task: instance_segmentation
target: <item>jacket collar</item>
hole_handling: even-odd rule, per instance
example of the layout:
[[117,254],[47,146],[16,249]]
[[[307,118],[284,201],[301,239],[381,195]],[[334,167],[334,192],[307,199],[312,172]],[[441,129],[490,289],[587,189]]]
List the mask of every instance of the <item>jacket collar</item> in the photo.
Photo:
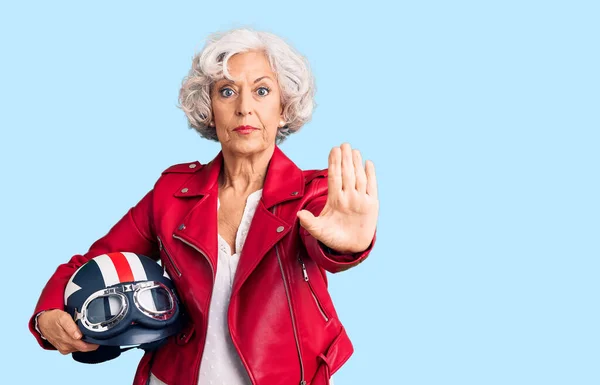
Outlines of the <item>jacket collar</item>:
[[[303,196],[305,184],[303,172],[280,150],[278,146],[275,146],[267,171],[263,188],[262,201],[267,209],[285,201],[298,198]],[[180,187],[174,195],[181,198],[187,198],[212,194],[218,194],[218,178],[223,166],[223,155],[221,150],[216,157],[194,174],[194,176]]]

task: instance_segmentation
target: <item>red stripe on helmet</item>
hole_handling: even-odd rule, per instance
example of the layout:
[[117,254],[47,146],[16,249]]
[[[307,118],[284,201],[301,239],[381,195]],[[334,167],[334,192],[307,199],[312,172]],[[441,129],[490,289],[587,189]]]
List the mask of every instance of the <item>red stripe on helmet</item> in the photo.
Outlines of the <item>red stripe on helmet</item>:
[[120,282],[130,282],[134,281],[134,278],[132,270],[126,257],[120,252],[110,253],[107,254],[110,258],[114,265],[116,269],[118,277]]

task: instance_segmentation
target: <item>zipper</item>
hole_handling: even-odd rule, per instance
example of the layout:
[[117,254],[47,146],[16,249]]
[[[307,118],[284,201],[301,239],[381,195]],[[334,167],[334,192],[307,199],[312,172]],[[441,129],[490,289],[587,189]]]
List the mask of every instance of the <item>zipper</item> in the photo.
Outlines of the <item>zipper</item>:
[[321,314],[326,323],[329,319],[324,310],[323,307],[318,299],[310,282],[306,267],[303,261],[300,256],[299,254],[298,256],[298,261],[300,262],[302,269],[304,281],[307,282],[310,291],[315,303]]
[[[211,302],[214,289],[214,278],[215,274],[214,269],[210,261],[204,252],[184,239],[173,234],[173,238],[177,239],[199,252],[207,261],[211,269],[213,280],[213,288],[210,293],[209,302],[209,309],[210,307],[210,302]],[[208,313],[207,316],[207,320],[205,329],[203,334],[204,338],[202,343],[203,349],[202,353],[199,358],[195,363],[194,368],[194,379],[193,383],[195,384],[198,382],[200,365],[201,361],[205,351],[205,344],[208,325]]]
[[[275,249],[276,255],[279,265],[282,276],[283,281],[291,317],[295,341],[299,359],[300,366],[301,378],[300,385],[306,385],[306,382],[304,378],[304,367],[302,358],[297,330],[296,324],[290,297],[288,286],[283,267],[279,253],[278,243],[275,243]],[[275,208],[278,206],[275,206],[272,211],[275,216]]]
[[182,275],[180,270],[178,269],[169,253],[166,248],[165,248],[163,243],[160,238],[160,237],[157,236],[158,241],[159,245],[159,251],[163,251],[164,249],[165,254],[167,257],[171,265],[175,271],[178,277],[181,277]]

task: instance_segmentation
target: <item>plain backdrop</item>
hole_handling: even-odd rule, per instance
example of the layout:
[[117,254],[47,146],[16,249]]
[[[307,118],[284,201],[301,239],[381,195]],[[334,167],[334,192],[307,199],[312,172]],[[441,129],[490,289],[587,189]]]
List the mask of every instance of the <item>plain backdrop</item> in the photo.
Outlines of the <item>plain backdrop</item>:
[[183,112],[175,105],[182,80],[209,33],[244,26],[277,33],[308,58],[317,81],[316,108],[311,122],[281,146],[283,151],[302,168],[326,168],[329,149],[346,141],[375,163],[381,202],[377,245],[368,260],[355,269],[329,277],[331,295],[356,352],[334,377],[336,385],[381,384],[600,384],[599,260],[600,66],[598,43],[600,9],[596,1],[372,1],[353,2],[302,1],[152,2],[12,1],[0,5],[0,228],[2,260],[1,382],[15,384],[130,384],[141,352],[131,351],[113,361],[98,366],[78,364],[69,357],[40,349],[26,327],[43,285],[59,264],[86,250],[152,187],[162,170],[175,163],[212,160],[220,148],[189,129]]

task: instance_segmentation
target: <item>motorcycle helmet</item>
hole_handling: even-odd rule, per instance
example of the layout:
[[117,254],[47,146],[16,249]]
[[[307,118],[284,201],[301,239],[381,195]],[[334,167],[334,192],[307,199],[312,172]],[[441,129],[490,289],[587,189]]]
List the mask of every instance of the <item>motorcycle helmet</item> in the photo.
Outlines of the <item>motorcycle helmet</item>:
[[[78,269],[72,276],[66,286],[64,295],[65,309],[73,318],[83,335],[82,340],[86,342],[101,345],[95,352],[77,352],[72,354],[76,361],[90,363],[102,362],[117,357],[120,353],[133,347],[149,350],[157,348],[170,336],[180,332],[183,322],[180,307],[173,283],[166,272],[158,263],[146,256],[129,252],[113,252],[94,257]],[[129,348],[122,349],[122,345]]]

